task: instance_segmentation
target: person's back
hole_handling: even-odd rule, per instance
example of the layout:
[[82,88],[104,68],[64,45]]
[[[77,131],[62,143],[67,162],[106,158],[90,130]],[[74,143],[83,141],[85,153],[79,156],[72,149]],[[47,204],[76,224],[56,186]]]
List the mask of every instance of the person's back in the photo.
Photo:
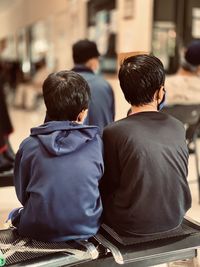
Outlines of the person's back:
[[156,57],[145,55],[139,55],[125,60],[121,67],[119,74],[120,84],[126,99],[132,106],[132,114],[126,118],[111,124],[105,128],[103,134],[105,161],[105,172],[100,185],[102,195],[104,211],[104,222],[111,226],[114,230],[123,235],[146,234],[150,234],[168,231],[174,229],[180,225],[186,212],[190,208],[191,202],[191,198],[187,180],[188,151],[185,139],[185,131],[183,125],[176,119],[166,114],[157,111],[160,107],[165,96],[164,86],[164,70],[160,61]]
[[[185,133],[183,125],[172,117],[166,114],[151,111],[153,112],[143,112],[132,115],[112,125],[105,129],[103,137],[105,142],[105,162],[106,166],[105,179],[110,178],[110,182],[106,186],[112,188],[105,201],[105,216],[107,223],[120,232],[145,234],[165,231],[174,228],[180,224],[184,215],[186,210],[189,208],[190,196],[186,194],[188,187],[186,179],[187,175],[187,167],[188,153],[186,145],[184,141]],[[117,156],[113,149],[118,151]],[[180,202],[176,199],[180,197]]]
[[75,65],[72,70],[78,73],[84,77],[88,83],[91,91],[91,100],[89,106],[88,114],[86,119],[84,123],[90,125],[95,125],[99,126],[101,133],[104,127],[110,123],[113,122],[115,114],[115,103],[114,98],[113,91],[111,87],[105,79],[99,75],[95,74],[95,72],[98,68],[99,62],[98,58],[99,54],[95,43],[91,41],[87,40],[80,40],[73,45],[73,58]]
[[12,222],[17,228],[20,235],[30,237],[38,240],[51,241],[61,241],[75,239],[85,239],[93,235],[98,231],[102,209],[101,201],[98,188],[98,184],[103,172],[102,145],[98,128],[94,126],[85,126],[80,124],[86,115],[90,93],[88,85],[82,77],[74,72],[64,71],[56,73],[50,74],[44,82],[43,87],[43,92],[45,103],[47,108],[48,122],[36,128],[32,128],[30,137],[23,141],[17,154],[16,159],[14,180],[17,196],[23,206],[23,208],[14,212],[12,216]]

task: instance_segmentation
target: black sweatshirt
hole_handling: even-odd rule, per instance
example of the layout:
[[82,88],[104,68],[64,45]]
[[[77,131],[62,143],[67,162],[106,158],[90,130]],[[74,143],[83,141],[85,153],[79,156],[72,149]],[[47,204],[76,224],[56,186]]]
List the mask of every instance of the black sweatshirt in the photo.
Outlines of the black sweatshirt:
[[186,178],[188,173],[188,151],[185,139],[185,129],[181,122],[166,114],[157,112],[140,112],[132,115],[124,119],[113,123],[105,128],[103,136],[105,151],[105,172],[100,187],[103,199],[104,213],[104,221],[117,231],[123,235],[140,234],[147,234],[163,232],[176,228],[182,221],[184,215],[191,206],[191,197],[190,192]]

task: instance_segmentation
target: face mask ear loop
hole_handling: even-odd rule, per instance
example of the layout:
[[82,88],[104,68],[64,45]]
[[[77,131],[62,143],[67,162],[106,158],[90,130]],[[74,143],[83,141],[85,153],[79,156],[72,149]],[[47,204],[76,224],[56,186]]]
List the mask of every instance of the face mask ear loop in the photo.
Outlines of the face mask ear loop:
[[157,95],[157,100],[156,98],[157,102],[157,109],[159,112],[159,93],[160,89],[156,92],[158,92]]
[[162,89],[164,93],[163,96],[163,97],[160,103],[158,104],[157,109],[159,111],[163,108],[165,100],[166,92],[165,87],[164,89],[164,85]]

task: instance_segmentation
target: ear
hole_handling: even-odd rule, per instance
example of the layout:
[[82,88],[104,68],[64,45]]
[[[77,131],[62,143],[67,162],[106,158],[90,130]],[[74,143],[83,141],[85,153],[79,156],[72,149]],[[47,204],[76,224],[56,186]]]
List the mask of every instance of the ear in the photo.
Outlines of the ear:
[[156,94],[156,98],[159,104],[161,102],[164,96],[164,86],[162,85],[159,90],[157,90],[155,94]]
[[82,124],[87,115],[88,111],[88,109],[84,109],[86,110],[83,110],[79,113],[77,117],[76,122]]
[[99,65],[99,59],[95,57],[96,58],[92,58],[87,61],[86,66],[87,67],[93,70],[94,71],[96,71],[98,69]]

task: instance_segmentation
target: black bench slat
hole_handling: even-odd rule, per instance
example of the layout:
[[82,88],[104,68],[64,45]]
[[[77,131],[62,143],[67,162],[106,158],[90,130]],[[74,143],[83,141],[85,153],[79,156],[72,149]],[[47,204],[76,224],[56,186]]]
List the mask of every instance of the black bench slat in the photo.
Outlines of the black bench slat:
[[[81,242],[75,242],[75,241],[59,243],[47,243],[39,242],[34,240],[20,239],[16,231],[9,229],[0,231],[0,248],[5,255],[6,251],[14,252],[13,256],[15,260],[11,262],[11,258],[6,258],[7,266],[17,267],[22,266],[40,266],[45,267],[70,266],[93,267],[116,267],[120,264],[126,264],[126,267],[144,267],[179,260],[194,258],[197,254],[197,248],[200,247],[200,224],[186,219],[182,222],[187,233],[179,236],[165,237],[160,236],[159,238],[143,242],[126,245],[120,244],[117,240],[101,229],[97,235],[87,241]],[[27,250],[21,251],[19,246],[20,241],[25,242],[25,244],[20,244],[24,247],[29,249]],[[23,254],[23,259],[19,258],[19,253]],[[4,245],[8,245],[7,250]],[[59,247],[60,251],[55,248]],[[17,254],[18,260],[15,259]],[[39,254],[43,251],[43,255]],[[191,233],[188,233],[188,228]],[[81,257],[79,252],[82,252]],[[47,253],[50,248],[49,254]]]
[[173,230],[166,232],[153,234],[147,235],[142,235],[126,236],[122,236],[114,231],[114,230],[107,225],[106,224],[102,224],[102,225],[99,232],[101,234],[105,237],[113,241],[114,242],[116,241],[125,246],[130,245],[139,244],[153,241],[157,240],[164,239],[179,237],[184,237],[195,233],[199,233],[200,228],[199,226],[199,230],[195,228],[184,219],[184,221],[180,226]]
[[182,235],[169,237],[165,238],[159,237],[158,239],[154,239],[143,242],[138,243],[138,242],[130,245],[126,245],[121,244],[113,237],[107,233],[100,231],[96,236],[97,239],[101,244],[109,249],[118,264],[122,264],[132,262],[136,262],[145,261],[151,259],[157,259],[161,260],[164,258],[174,260],[174,258],[178,259],[182,259],[184,253],[194,255],[197,247],[200,247],[200,228],[199,224],[196,224],[185,219],[184,218],[183,225],[191,228],[191,234],[186,233],[186,235]]

